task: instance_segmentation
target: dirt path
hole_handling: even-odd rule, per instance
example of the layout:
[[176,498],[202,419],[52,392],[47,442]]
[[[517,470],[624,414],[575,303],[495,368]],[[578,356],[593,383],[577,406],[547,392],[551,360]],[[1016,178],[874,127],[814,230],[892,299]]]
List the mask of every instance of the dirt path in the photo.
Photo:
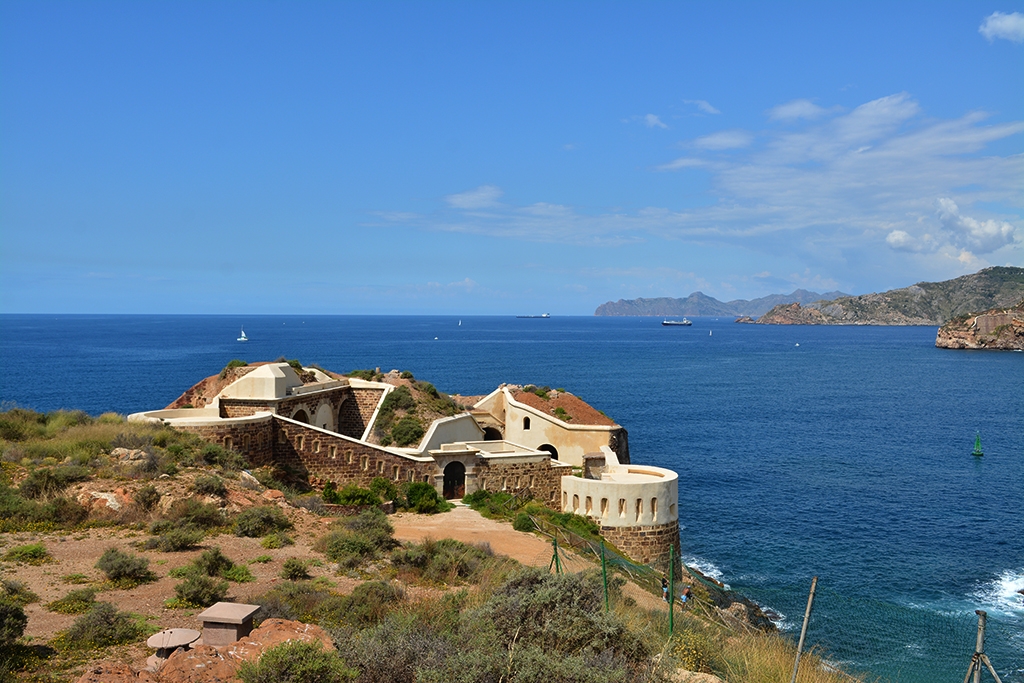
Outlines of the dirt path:
[[[494,553],[510,557],[528,566],[549,567],[553,553],[551,543],[532,533],[515,531],[510,523],[488,519],[468,507],[459,506],[449,512],[435,515],[420,515],[412,513],[398,513],[390,518],[395,530],[395,538],[407,542],[421,542],[426,538],[438,539],[450,538],[471,544],[487,543]],[[628,583],[623,589],[623,594],[633,598],[639,605],[649,610],[667,609],[664,601],[632,583]],[[567,571],[576,572],[596,567],[594,563],[563,549],[561,556]]]

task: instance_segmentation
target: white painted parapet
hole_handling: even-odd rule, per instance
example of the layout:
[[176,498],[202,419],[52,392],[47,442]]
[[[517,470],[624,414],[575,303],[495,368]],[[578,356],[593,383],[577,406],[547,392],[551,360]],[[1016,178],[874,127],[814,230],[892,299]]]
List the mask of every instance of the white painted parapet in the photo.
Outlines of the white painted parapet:
[[610,449],[604,448],[607,470],[602,474],[601,479],[586,479],[574,476],[562,476],[562,510],[594,519],[603,527],[627,527],[664,525],[678,520],[678,474],[671,470],[652,466],[636,465],[619,465]]

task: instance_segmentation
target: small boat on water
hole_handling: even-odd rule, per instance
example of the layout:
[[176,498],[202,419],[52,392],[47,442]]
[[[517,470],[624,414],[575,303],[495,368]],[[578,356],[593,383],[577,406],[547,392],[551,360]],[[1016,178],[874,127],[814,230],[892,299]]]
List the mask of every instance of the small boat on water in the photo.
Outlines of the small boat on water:
[[249,341],[249,340],[245,332],[243,327],[241,330],[240,338],[239,336],[237,339],[238,342],[245,342]]
[[681,320],[669,320],[665,319],[662,323],[663,326],[691,326],[692,322],[685,317]]
[[529,318],[536,319],[541,318],[545,319],[550,318],[550,314],[545,313],[540,315],[517,315],[516,318]]

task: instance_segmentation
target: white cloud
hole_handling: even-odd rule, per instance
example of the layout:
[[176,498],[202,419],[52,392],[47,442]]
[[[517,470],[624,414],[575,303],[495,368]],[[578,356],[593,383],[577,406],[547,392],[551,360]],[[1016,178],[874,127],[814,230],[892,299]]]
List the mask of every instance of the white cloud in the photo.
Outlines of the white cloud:
[[791,121],[801,119],[815,119],[825,114],[827,110],[806,99],[799,99],[775,107],[768,112],[771,120]]
[[722,113],[708,102],[704,100],[682,100],[686,104],[691,104],[696,106],[703,113],[715,115]]
[[977,253],[989,253],[1016,241],[1014,226],[1008,222],[990,219],[982,221],[962,214],[954,201],[949,198],[939,198],[938,214],[943,227],[951,234],[953,244],[970,249]]
[[727,130],[697,138],[693,143],[698,148],[710,150],[717,150],[734,149],[748,147],[753,140],[753,136],[748,132],[740,130]]
[[474,209],[491,208],[499,205],[497,201],[503,194],[503,191],[498,187],[491,185],[484,185],[472,190],[446,196],[445,199],[450,206],[460,209]]
[[[992,123],[983,112],[971,112],[955,120],[924,117],[920,105],[904,92],[860,104],[854,110],[814,120],[798,119],[784,130],[772,129],[748,132],[749,144],[726,155],[714,153],[714,145],[693,146],[690,154],[649,167],[652,172],[699,169],[708,176],[697,202],[687,180],[679,184],[679,202],[633,209],[598,209],[543,202],[522,206],[496,203],[501,191],[489,186],[448,198],[450,208],[487,207],[487,212],[464,212],[445,208],[433,214],[398,219],[381,214],[383,221],[437,230],[481,234],[534,241],[615,246],[655,238],[681,240],[691,244],[730,246],[777,256],[780,250],[811,262],[848,263],[872,261],[881,247],[927,260],[937,268],[950,268],[964,251],[989,256],[998,262],[1021,259],[1024,218],[1019,179],[1024,176],[1024,154],[999,154],[988,146],[1024,132],[1024,121]],[[739,141],[736,131],[724,130],[704,138]],[[982,216],[980,207],[1004,207]]]
[[997,11],[985,18],[978,30],[989,42],[993,42],[997,37],[1019,43],[1024,42],[1024,14],[1017,12],[1006,14]]
[[662,122],[658,116],[653,114],[646,114],[643,119],[646,126],[650,128],[654,128],[656,127],[664,129],[668,129],[668,126]]
[[655,167],[655,170],[660,171],[670,171],[679,170],[685,168],[689,168],[707,166],[706,162],[700,159],[686,157],[682,157],[672,161]]

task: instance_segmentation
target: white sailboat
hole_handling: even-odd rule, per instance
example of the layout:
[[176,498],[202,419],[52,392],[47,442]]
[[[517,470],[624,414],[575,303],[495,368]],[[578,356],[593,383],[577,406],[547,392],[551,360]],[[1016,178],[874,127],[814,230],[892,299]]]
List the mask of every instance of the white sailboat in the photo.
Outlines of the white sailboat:
[[242,329],[241,327],[241,332],[240,337],[236,339],[239,342],[246,342],[248,341],[248,337],[247,337],[243,327]]

